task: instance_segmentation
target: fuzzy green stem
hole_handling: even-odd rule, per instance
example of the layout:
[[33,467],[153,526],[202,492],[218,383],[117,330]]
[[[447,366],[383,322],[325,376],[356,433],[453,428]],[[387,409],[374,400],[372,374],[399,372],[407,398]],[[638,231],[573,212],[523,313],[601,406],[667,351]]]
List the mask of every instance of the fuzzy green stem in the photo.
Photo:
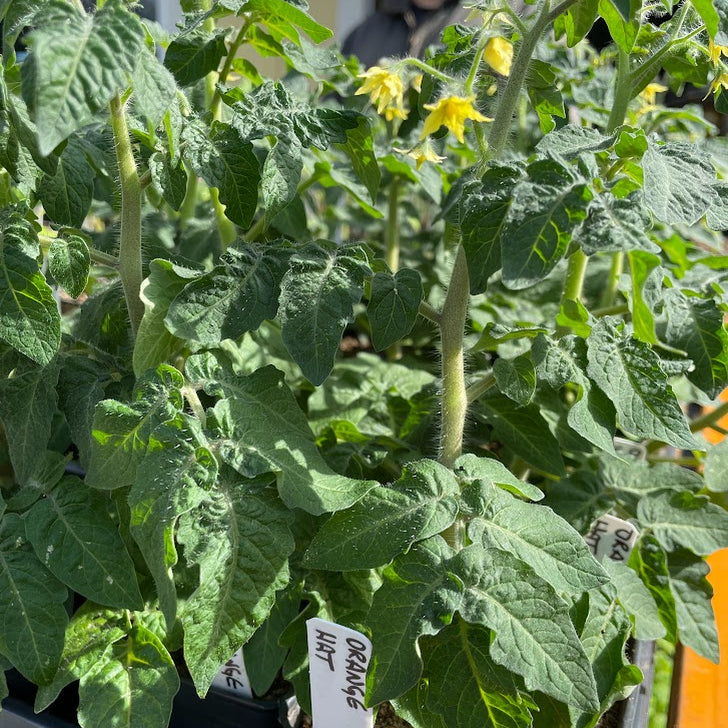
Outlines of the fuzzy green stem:
[[190,386],[184,386],[181,391],[184,397],[187,401],[191,409],[204,429],[206,426],[206,413],[201,401],[195,389]]
[[415,58],[408,57],[396,63],[392,68],[393,71],[396,71],[398,67],[411,66],[423,71],[428,74],[448,84],[456,84],[457,80],[453,77],[440,71],[428,64]]
[[183,224],[194,216],[197,201],[198,179],[197,175],[190,169],[186,167],[187,181],[185,195],[179,211],[180,221]]
[[476,400],[495,385],[495,378],[492,372],[487,372],[482,378],[468,386],[466,393],[468,404],[472,404]]
[[[577,248],[568,259],[567,270],[561,300],[561,304],[562,310],[567,301],[580,301],[588,262],[588,257],[581,250]],[[558,326],[556,332],[556,336],[563,336],[570,332],[570,327]]]
[[499,101],[498,108],[492,124],[488,141],[491,157],[497,159],[501,157],[505,148],[512,120],[521,92],[532,56],[539,41],[544,31],[552,21],[571,6],[576,0],[566,0],[551,10],[549,0],[544,0],[543,4],[537,17],[530,29],[523,37],[514,57],[509,77]]
[[440,462],[447,467],[452,467],[462,452],[463,436],[467,410],[467,398],[464,368],[464,331],[469,301],[469,280],[466,257],[462,245],[458,247],[447,295],[444,304],[441,317],[442,373],[442,412],[440,442]]
[[388,266],[392,273],[396,273],[399,268],[400,249],[399,220],[398,212],[399,208],[399,201],[400,181],[399,177],[395,176],[392,181],[389,189],[388,206],[388,214],[385,232],[385,258]]
[[612,132],[622,124],[626,115],[628,106],[632,98],[632,85],[630,81],[629,55],[619,48],[618,55],[617,73],[615,78],[613,103],[606,130],[608,134]]
[[88,246],[89,253],[91,260],[95,263],[113,268],[117,268],[119,265],[119,261],[115,256],[92,247]]
[[690,430],[694,433],[710,427],[717,422],[723,417],[728,414],[728,402],[723,403],[713,410],[693,420],[690,424]]
[[624,264],[624,254],[621,250],[613,254],[612,261],[606,287],[601,298],[600,305],[603,308],[608,308],[613,306]]
[[240,47],[245,41],[251,23],[250,19],[246,18],[230,46],[224,63],[218,77],[218,85],[215,89],[210,106],[210,110],[214,119],[218,119],[222,97],[219,87],[225,84],[232,68],[233,63]]
[[441,325],[441,314],[435,308],[425,301],[421,301],[418,310],[419,315],[433,323],[439,326]]
[[210,197],[218,228],[218,232],[223,250],[227,248],[237,237],[237,231],[233,222],[228,219],[225,213],[224,205],[220,202],[218,188],[209,187]]
[[465,96],[469,96],[472,92],[472,88],[474,84],[483,56],[487,43],[490,38],[484,33],[481,37],[477,45],[475,55],[468,75],[464,84],[464,90]]
[[133,335],[135,336],[144,313],[144,306],[139,296],[142,279],[141,226],[142,191],[131,144],[124,110],[118,93],[110,102],[111,122],[119,171],[121,191],[121,221],[118,269],[123,288]]

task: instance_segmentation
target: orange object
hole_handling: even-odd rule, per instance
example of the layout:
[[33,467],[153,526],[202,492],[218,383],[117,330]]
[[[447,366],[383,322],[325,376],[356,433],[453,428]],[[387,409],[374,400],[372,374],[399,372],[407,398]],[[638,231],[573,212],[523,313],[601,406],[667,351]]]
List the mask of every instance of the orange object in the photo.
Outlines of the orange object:
[[[717,665],[699,656],[691,648],[684,647],[680,650],[674,679],[680,682],[673,688],[673,695],[677,694],[677,702],[673,704],[674,723],[669,724],[677,728],[728,728],[728,549],[722,549],[707,559],[711,569],[708,578],[714,589],[713,606],[716,617],[720,646],[721,664]],[[716,443],[723,439],[723,434],[707,427],[702,433],[709,442]],[[728,416],[724,416],[717,424],[724,429],[728,429]],[[728,401],[728,389],[721,394],[721,400]]]

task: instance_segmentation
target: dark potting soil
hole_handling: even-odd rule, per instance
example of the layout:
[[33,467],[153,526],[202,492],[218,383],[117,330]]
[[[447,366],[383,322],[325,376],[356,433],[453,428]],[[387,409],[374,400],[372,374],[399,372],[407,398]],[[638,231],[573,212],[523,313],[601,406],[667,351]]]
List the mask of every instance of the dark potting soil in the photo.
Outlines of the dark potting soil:
[[[411,724],[396,715],[390,703],[383,703],[378,710],[377,717],[375,724],[375,728],[412,728]],[[300,728],[312,728],[311,717],[304,713]]]

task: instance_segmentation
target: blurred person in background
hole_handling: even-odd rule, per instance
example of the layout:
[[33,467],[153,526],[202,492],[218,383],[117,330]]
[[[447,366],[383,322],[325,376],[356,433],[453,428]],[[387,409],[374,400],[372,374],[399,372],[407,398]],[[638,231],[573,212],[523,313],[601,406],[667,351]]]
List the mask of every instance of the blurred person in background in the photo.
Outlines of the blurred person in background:
[[422,57],[427,47],[439,41],[443,29],[451,24],[464,22],[470,11],[461,7],[458,0],[380,0],[376,11],[350,32],[344,41],[342,51],[344,55],[356,55],[364,66],[369,67],[377,64],[381,58],[409,56]]

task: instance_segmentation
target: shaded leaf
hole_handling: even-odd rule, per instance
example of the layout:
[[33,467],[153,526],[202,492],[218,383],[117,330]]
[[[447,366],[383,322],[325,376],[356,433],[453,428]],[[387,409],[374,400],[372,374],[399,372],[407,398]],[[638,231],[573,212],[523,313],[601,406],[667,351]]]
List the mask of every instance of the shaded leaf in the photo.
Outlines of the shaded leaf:
[[371,294],[367,309],[367,313],[371,329],[372,342],[375,349],[381,351],[396,343],[409,334],[413,327],[417,318],[419,305],[423,297],[423,289],[420,275],[417,271],[409,269],[401,269],[394,274],[379,272],[374,275],[371,282]]

